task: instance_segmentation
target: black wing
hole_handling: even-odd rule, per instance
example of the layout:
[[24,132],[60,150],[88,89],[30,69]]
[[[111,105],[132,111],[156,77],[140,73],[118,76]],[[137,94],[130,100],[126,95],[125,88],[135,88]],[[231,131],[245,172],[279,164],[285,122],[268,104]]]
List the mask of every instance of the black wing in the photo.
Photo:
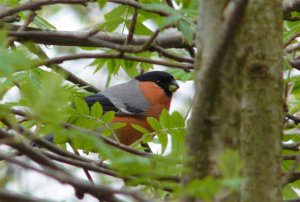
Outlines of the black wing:
[[112,111],[119,112],[119,110],[107,97],[102,94],[98,93],[98,94],[91,95],[84,98],[82,99],[85,100],[89,107],[91,107],[97,102],[98,102],[102,105],[103,109],[103,112]]

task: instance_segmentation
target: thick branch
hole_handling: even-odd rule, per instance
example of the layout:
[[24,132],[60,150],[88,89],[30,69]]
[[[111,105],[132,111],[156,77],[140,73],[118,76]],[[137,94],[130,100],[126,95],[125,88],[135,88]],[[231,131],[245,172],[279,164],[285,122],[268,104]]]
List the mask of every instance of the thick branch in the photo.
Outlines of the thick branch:
[[[116,49],[120,49],[118,45],[124,45],[129,35],[114,33],[100,32],[90,37],[86,37],[87,32],[77,31],[45,31],[37,30],[35,31],[24,31],[20,32],[14,31],[8,31],[9,36],[16,37],[16,40],[21,42],[24,41],[30,41],[34,43],[42,44],[47,45],[72,46],[91,47],[111,47]],[[164,48],[188,48],[189,46],[180,32],[174,30],[174,31],[167,33],[160,33],[155,39],[153,43],[158,45]],[[150,40],[151,36],[133,36],[130,45],[142,45],[146,43]],[[14,30],[17,27],[13,27]],[[12,28],[10,25],[10,30]]]
[[0,201],[5,201],[22,202],[54,202],[46,199],[44,199],[36,198],[31,196],[18,194],[19,193],[9,191],[9,190],[0,189]]

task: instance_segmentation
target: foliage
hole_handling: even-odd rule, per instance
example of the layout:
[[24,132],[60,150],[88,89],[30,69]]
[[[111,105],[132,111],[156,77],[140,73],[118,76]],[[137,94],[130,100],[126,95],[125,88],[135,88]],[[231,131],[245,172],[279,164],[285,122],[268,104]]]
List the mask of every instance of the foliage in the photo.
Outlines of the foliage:
[[[0,32],[0,96],[1,100],[0,111],[0,132],[7,132],[21,147],[30,140],[34,140],[40,137],[47,137],[53,136],[54,142],[58,149],[70,153],[69,144],[76,154],[78,149],[88,155],[96,152],[98,158],[92,159],[103,163],[97,165],[98,175],[105,179],[107,185],[113,185],[118,179],[123,179],[126,187],[136,187],[149,197],[157,199],[178,197],[181,193],[181,189],[178,179],[182,172],[184,145],[184,140],[186,132],[186,120],[178,111],[171,112],[164,110],[158,120],[149,116],[147,120],[153,130],[150,131],[138,125],[131,125],[138,131],[144,133],[143,138],[129,147],[129,152],[123,150],[115,131],[126,124],[112,122],[116,114],[111,111],[104,113],[101,105],[97,103],[90,108],[82,98],[88,95],[92,94],[80,80],[70,80],[70,77],[76,77],[71,72],[67,72],[55,63],[47,64],[48,59],[47,52],[49,47],[40,46],[29,41],[24,42],[10,36],[11,27],[7,27]],[[99,24],[94,22],[84,22],[85,26],[96,27],[97,32],[101,30],[110,33],[128,34],[134,25],[134,36],[145,36],[152,37],[157,29],[160,33],[171,28],[181,33],[186,43],[193,47],[193,38],[197,7],[190,1],[185,0],[173,2],[177,9],[174,9],[160,0],[152,1],[143,0],[138,2],[143,8],[138,10],[135,23],[133,22],[135,8],[124,4],[112,4],[107,1],[99,0],[97,9],[103,14],[103,22]],[[113,48],[80,46],[77,50],[74,43],[74,48],[54,47],[58,51],[65,54],[80,53],[122,54],[139,58],[135,61],[120,57],[106,58],[93,58],[87,68],[94,68],[94,75],[100,71],[107,73],[106,88],[110,85],[111,80],[121,71],[125,71],[129,77],[135,77],[144,71],[148,71],[157,68],[152,62],[143,62],[148,59],[154,59],[178,64],[182,62],[161,55],[158,51],[154,51],[152,46],[147,46],[139,51],[123,52]],[[78,16],[84,15],[81,6],[61,5],[53,4],[38,10],[21,10],[17,15],[21,24],[28,23],[30,28],[53,32],[60,31],[50,19],[63,9],[68,8]],[[7,188],[9,184],[18,181],[15,177],[15,169],[3,164],[1,168],[5,174],[0,179],[1,188]],[[193,71],[187,72],[181,69],[174,69],[168,68],[168,72],[174,75],[176,79],[184,82],[193,80]],[[11,8],[16,8],[25,4],[40,3],[27,1],[23,2],[10,0],[2,3]],[[158,151],[146,158],[142,147],[139,143],[147,143]],[[170,54],[192,59],[186,50],[170,49]],[[18,99],[9,102],[5,101],[8,93],[14,89],[18,89]],[[99,169],[107,170],[108,175],[115,176],[112,180],[104,174]],[[66,170],[75,179],[72,169]],[[68,158],[60,153],[53,152],[55,155]],[[29,157],[33,161],[40,164],[37,159]],[[60,169],[46,168],[50,170],[54,169],[58,174]],[[70,163],[80,169],[84,167]],[[33,153],[40,150],[33,147]],[[84,162],[90,167],[90,163],[81,161],[81,166]],[[27,27],[19,28],[20,33]],[[48,160],[56,163],[53,158]],[[135,155],[139,152],[144,155]],[[9,145],[15,149],[20,148]],[[72,162],[77,158],[71,158]],[[0,135],[1,140],[5,137]],[[5,151],[1,149],[0,154]],[[100,79],[105,80],[105,76]],[[24,156],[28,155],[25,151]]]
[[[139,5],[136,12],[136,7],[125,4],[112,3],[107,0],[99,0],[95,3],[85,2],[89,7],[78,5],[46,5],[41,7],[17,11],[18,22],[4,23],[4,18],[0,17],[1,22],[0,41],[0,142],[14,148],[8,140],[13,140],[19,144],[28,143],[28,140],[36,139],[50,134],[54,136],[54,142],[61,150],[71,153],[68,145],[72,145],[73,151],[82,150],[86,154],[97,153],[97,160],[80,162],[99,167],[93,169],[99,178],[103,184],[112,187],[122,179],[125,188],[134,187],[148,197],[157,200],[167,199],[176,200],[185,192],[208,201],[212,200],[221,193],[238,192],[243,179],[239,176],[243,163],[235,151],[225,151],[219,163],[220,179],[208,176],[201,180],[196,179],[183,188],[177,180],[183,172],[185,138],[188,120],[178,111],[169,112],[164,110],[158,120],[151,117],[147,119],[153,131],[138,125],[131,126],[143,133],[143,138],[131,145],[130,152],[121,150],[115,130],[124,127],[123,123],[111,123],[115,116],[114,112],[103,113],[102,107],[98,102],[90,108],[81,98],[94,93],[87,89],[86,83],[69,79],[77,76],[62,70],[58,64],[64,61],[48,64],[49,58],[43,51],[47,53],[51,43],[41,42],[44,46],[30,40],[26,41],[12,37],[12,31],[26,32],[26,27],[11,28],[7,25],[19,25],[27,22],[31,28],[55,32],[59,30],[50,19],[65,9],[74,14],[88,30],[92,30],[89,36],[76,35],[78,43],[84,39],[90,42],[103,42],[102,38],[93,38],[98,32],[102,32],[127,36],[134,29],[133,39],[115,43],[108,41],[113,48],[106,46],[86,46],[73,43],[68,47],[55,44],[54,55],[91,54],[96,53],[109,55],[114,54],[119,57],[93,57],[86,69],[93,69],[95,75],[100,72],[102,80],[107,88],[116,75],[125,72],[131,79],[142,72],[160,68],[156,65],[162,61],[165,70],[182,82],[195,80],[194,71],[179,65],[193,65],[193,58],[195,27],[198,11],[198,1],[184,0],[172,0],[173,7],[160,0],[148,0],[132,1]],[[289,49],[298,45],[298,38],[291,39],[295,35],[299,36],[300,28],[299,21],[292,22],[287,20],[283,22],[284,32],[283,39],[286,43],[284,54],[285,63],[284,70],[286,90],[284,94],[287,114],[298,115],[300,108],[300,78],[296,69],[290,62],[299,60],[298,48]],[[182,37],[183,45],[179,48],[175,46],[165,48],[154,42],[142,48],[131,41],[138,37],[151,38],[157,31],[171,35],[179,33]],[[0,188],[7,188],[11,183],[18,181],[15,168],[1,160]],[[286,120],[283,141],[287,143],[296,143],[300,142],[298,125],[300,121]],[[291,199],[299,197],[295,189],[300,189],[299,180],[284,186],[284,199]],[[34,3],[39,1],[26,1],[8,0],[0,1],[1,5],[18,8],[25,3]],[[149,143],[151,148],[156,148],[154,155],[145,157],[141,143]],[[19,99],[6,103],[7,96],[12,89],[18,89]],[[281,164],[286,173],[295,165],[294,161],[286,160]],[[282,154],[288,156],[299,155],[299,147],[293,150],[283,150]],[[67,172],[75,179],[74,169],[66,168]],[[299,12],[292,12],[291,17],[299,17]],[[70,36],[58,40],[64,41],[73,40]],[[9,138],[3,136],[1,131],[9,132]],[[30,21],[31,12],[35,13],[35,17]],[[132,51],[119,50],[126,47]],[[116,145],[106,143],[112,140]],[[0,154],[7,150],[0,148]],[[25,132],[29,131],[33,134],[29,136]],[[92,17],[86,15],[90,10]],[[78,169],[85,168],[76,164]],[[135,59],[127,59],[124,55]],[[67,157],[56,153],[59,157]],[[15,39],[19,43],[12,43]]]

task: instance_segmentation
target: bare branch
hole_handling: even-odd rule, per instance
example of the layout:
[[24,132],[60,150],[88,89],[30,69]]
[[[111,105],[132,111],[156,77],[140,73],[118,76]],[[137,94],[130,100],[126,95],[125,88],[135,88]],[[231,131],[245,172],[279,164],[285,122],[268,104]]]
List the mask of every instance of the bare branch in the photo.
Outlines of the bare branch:
[[138,7],[137,9],[135,6],[134,11],[131,21],[131,25],[129,29],[129,33],[128,34],[124,45],[132,43],[131,42],[135,31],[137,19],[138,13]]
[[[36,10],[41,9],[42,6],[57,4],[77,4],[81,5],[86,6],[88,2],[95,2],[92,0],[38,0],[40,1],[28,2],[24,3],[19,5],[19,6],[7,9],[1,12],[0,13],[0,18],[4,18],[4,17],[13,15],[19,12],[27,10]],[[142,9],[149,12],[155,13],[162,16],[167,16],[170,14],[160,10],[148,9],[142,4],[139,3],[135,1],[129,0],[109,0],[109,2],[121,4],[126,5],[133,7],[137,9]]]
[[285,42],[283,47],[285,48],[294,40],[298,37],[300,36],[300,33],[297,33],[293,35]]
[[297,157],[297,155],[285,155],[281,156],[283,160],[295,160]]
[[291,114],[285,114],[285,117],[293,121],[294,121],[295,124],[299,124],[300,122],[300,118]]
[[19,193],[8,191],[10,190],[0,189],[0,201],[5,201],[22,202],[53,202],[53,201],[45,199],[36,198],[32,196],[17,194]]
[[282,143],[282,148],[286,150],[300,151],[299,150],[300,142],[295,142],[293,143]]
[[294,162],[290,169],[285,175],[282,180],[283,185],[285,185],[291,182],[293,182],[297,180],[298,179],[300,179],[300,173],[297,173],[296,171],[298,166],[300,162],[300,155],[298,155],[294,161]]
[[194,64],[194,59],[192,58],[183,57],[170,52],[159,46],[154,45],[152,46],[154,50],[155,50],[160,54],[165,57],[168,58],[175,60],[179,62],[185,62],[189,63]]
[[30,10],[37,10],[41,8],[42,6],[56,4],[75,4],[86,5],[86,2],[88,1],[78,0],[38,0],[40,1],[27,2],[19,5],[19,6],[6,9],[1,12],[0,13],[0,18],[4,18],[4,17],[12,15],[21,11]]
[[[24,24],[19,27],[18,30],[18,31],[22,31],[26,30],[26,29],[29,25],[34,19],[36,15],[37,14],[33,11],[31,11],[28,17],[24,23]],[[10,45],[14,42],[15,38],[16,37],[9,37],[7,40],[7,47],[12,46]]]
[[178,63],[171,62],[146,58],[130,55],[124,55],[126,54],[121,55],[117,53],[108,54],[106,53],[78,53],[80,54],[69,55],[57,57],[47,60],[41,62],[34,66],[38,66],[47,65],[61,63],[65,61],[71,60],[82,59],[102,58],[107,59],[115,58],[116,59],[122,59],[147,63],[152,64],[160,65],[164,66],[178,68],[186,70],[184,71],[189,71],[194,68],[192,64]]
[[[87,32],[73,31],[44,31],[35,29],[31,31],[25,31],[21,32],[11,31],[8,32],[9,36],[13,36],[16,37],[16,40],[21,42],[24,41],[29,41],[40,44],[49,45],[70,46],[93,47],[109,47],[120,50],[119,45],[123,45],[129,36],[127,35],[115,33],[101,32],[87,38]],[[186,48],[190,46],[185,40],[181,33],[177,31],[173,30],[167,33],[162,33],[158,35],[154,41],[154,43],[164,48]],[[149,41],[150,37],[148,36],[133,36],[130,45],[142,45]],[[5,26],[10,30],[16,30],[19,26],[13,26],[9,26]]]

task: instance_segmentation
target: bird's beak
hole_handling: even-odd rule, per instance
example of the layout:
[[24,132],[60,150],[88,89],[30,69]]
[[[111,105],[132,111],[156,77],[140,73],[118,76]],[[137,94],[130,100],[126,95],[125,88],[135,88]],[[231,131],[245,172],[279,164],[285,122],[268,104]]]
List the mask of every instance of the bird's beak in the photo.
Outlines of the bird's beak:
[[168,86],[169,91],[174,92],[176,92],[178,88],[179,89],[180,88],[178,84],[174,79],[169,86],[169,88]]

